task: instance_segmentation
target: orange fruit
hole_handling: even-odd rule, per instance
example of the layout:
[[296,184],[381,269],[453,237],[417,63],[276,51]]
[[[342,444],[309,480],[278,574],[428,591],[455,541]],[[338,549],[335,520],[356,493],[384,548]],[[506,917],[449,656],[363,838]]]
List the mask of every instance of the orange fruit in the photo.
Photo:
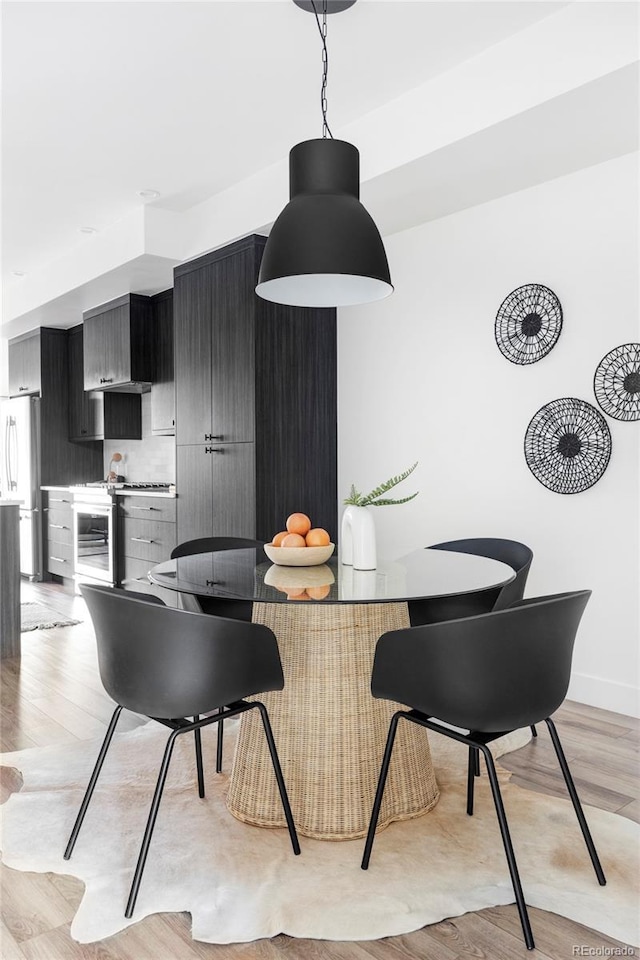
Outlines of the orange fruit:
[[330,589],[330,585],[326,583],[326,585],[307,587],[306,591],[309,597],[316,600],[321,600],[328,596]]
[[293,598],[297,599],[301,597],[301,595],[305,593],[305,587],[293,588],[288,587],[283,590],[286,594],[289,599]]
[[302,601],[309,600],[310,598],[308,595],[306,590],[302,589],[303,590],[288,590],[287,595],[289,600]]
[[283,540],[288,534],[286,530],[276,534],[273,538],[272,545],[277,546],[281,546]]
[[330,544],[330,537],[327,531],[322,528],[312,528],[307,532],[305,539],[306,545],[310,547],[315,546],[325,546]]
[[286,528],[289,533],[297,534],[304,537],[307,534],[311,527],[311,522],[308,516],[302,513],[292,513],[287,519],[286,524]]
[[305,547],[306,545],[304,537],[296,533],[289,533],[284,537],[280,543],[280,547]]

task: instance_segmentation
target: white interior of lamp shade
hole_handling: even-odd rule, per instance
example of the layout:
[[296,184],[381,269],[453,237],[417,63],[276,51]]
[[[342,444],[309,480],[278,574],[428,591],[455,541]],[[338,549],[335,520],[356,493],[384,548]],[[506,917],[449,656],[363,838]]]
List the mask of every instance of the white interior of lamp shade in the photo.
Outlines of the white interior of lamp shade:
[[360,304],[382,299],[393,293],[393,285],[377,279],[359,275],[341,274],[302,274],[273,279],[257,284],[256,293],[264,299],[285,305],[315,307],[334,307]]

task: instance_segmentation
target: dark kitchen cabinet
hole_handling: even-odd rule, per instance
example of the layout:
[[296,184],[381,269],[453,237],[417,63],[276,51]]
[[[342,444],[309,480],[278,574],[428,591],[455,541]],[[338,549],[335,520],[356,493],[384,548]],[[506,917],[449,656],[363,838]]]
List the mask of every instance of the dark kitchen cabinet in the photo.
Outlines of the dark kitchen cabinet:
[[130,496],[117,496],[118,526],[118,545],[117,578],[122,589],[152,594],[160,597],[169,606],[177,606],[178,594],[150,583],[147,576],[151,567],[169,558],[176,543],[176,500],[172,498]]
[[43,532],[45,567],[46,572],[71,580],[74,572],[73,561],[73,525],[72,496],[67,489],[43,491]]
[[307,512],[314,525],[326,528],[334,540],[337,536],[337,487],[336,310],[297,308],[268,303],[255,295],[256,280],[266,237],[250,236],[175,269],[174,299],[176,395],[176,436],[177,524],[178,542],[208,535],[236,535],[268,540],[282,528],[288,514],[295,511]]
[[8,349],[9,367],[9,396],[18,396],[36,394],[41,392],[41,342],[39,332],[31,332],[10,341]]
[[83,348],[84,330],[82,323],[68,331],[69,379],[69,438],[73,441],[135,439],[142,439],[141,398],[139,394],[94,391],[90,392],[84,390],[84,353]]
[[176,457],[176,474],[179,479],[178,514],[178,535],[181,542],[209,535],[254,537],[256,524],[255,513],[255,448],[253,443],[212,444],[178,446]]
[[77,443],[70,439],[69,430],[70,417],[69,404],[71,385],[68,330],[42,327],[37,330],[9,341],[9,383],[29,387],[29,393],[36,377],[27,377],[27,370],[37,371],[41,401],[39,405],[40,425],[40,481],[42,485],[64,484],[95,480],[103,475],[102,445],[98,443]]
[[148,390],[155,374],[155,347],[151,298],[133,293],[83,313],[84,337],[83,353],[84,390],[115,390],[125,392],[144,392]]
[[168,290],[151,297],[154,320],[154,335],[156,351],[156,369],[155,376],[151,389],[151,434],[156,435],[173,435],[175,431],[175,397],[174,352],[173,290]]
[[[176,381],[176,408],[182,411],[177,433],[177,444],[184,444],[210,441],[231,442],[253,441],[255,427],[254,412],[255,338],[254,297],[252,281],[255,259],[254,249],[248,248],[232,256],[219,259],[183,276],[176,274],[175,287],[175,303],[180,312],[180,330],[176,340],[176,367],[182,374],[191,370],[191,376],[180,375]],[[186,410],[191,410],[191,416],[185,417]]]

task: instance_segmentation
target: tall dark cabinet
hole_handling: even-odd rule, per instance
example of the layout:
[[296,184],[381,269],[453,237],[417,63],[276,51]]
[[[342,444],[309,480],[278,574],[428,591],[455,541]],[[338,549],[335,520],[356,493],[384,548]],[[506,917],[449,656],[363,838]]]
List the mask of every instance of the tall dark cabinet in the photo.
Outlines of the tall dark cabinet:
[[154,325],[154,334],[156,358],[156,367],[154,379],[151,388],[151,434],[156,435],[175,435],[175,402],[174,357],[173,290],[170,289],[151,297]]
[[67,330],[43,327],[9,341],[9,375],[10,383],[28,387],[30,393],[36,385],[41,398],[40,411],[40,479],[42,485],[65,484],[98,479],[102,476],[102,444],[89,442],[79,443],[69,436],[70,405],[71,381]]
[[255,296],[255,285],[266,238],[253,235],[176,268],[174,287],[176,406],[177,542],[209,535],[239,535],[268,540],[282,528],[289,513],[299,510],[308,514],[314,525],[326,528],[334,540],[337,536],[337,477],[336,312],[332,309],[309,309],[275,305]]

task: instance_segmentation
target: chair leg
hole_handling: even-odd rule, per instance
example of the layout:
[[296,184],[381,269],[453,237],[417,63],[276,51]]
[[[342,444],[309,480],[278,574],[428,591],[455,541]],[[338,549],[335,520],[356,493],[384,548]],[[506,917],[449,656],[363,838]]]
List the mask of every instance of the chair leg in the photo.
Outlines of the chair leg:
[[531,725],[531,727],[530,727],[533,738],[537,738],[538,735],[537,732],[535,725]]
[[477,777],[479,777],[481,773],[480,766],[480,758],[478,750],[474,750],[474,764],[475,762],[474,775]]
[[400,715],[396,712],[391,719],[377,787],[368,830],[361,867],[364,870],[368,869],[371,854],[385,786],[399,719]]
[[125,912],[125,917],[130,919],[133,913],[146,860],[156,820],[173,748],[177,737],[181,731],[176,729],[170,735],[167,742],[153,797],[133,880]]
[[490,749],[484,745],[479,747],[484,754],[497,816],[506,856],[527,949],[533,950],[535,946],[532,932],[512,844],[511,839],[496,772]]
[[[201,738],[201,731],[199,728],[194,731],[196,761],[198,788],[198,793],[200,798],[204,798],[205,794],[202,751]],[[198,722],[199,716],[197,715],[193,717],[194,723]]]
[[300,855],[300,847],[283,776],[273,736],[271,725],[266,707],[260,701],[255,701],[253,705],[259,709],[270,754],[283,807],[292,846],[295,855]]
[[467,814],[472,817],[474,806],[474,781],[477,774],[477,768],[479,764],[479,755],[477,750],[469,746],[468,763],[467,788]]
[[591,834],[589,830],[573,780],[555,725],[551,719],[547,717],[546,722],[571,800],[592,862],[599,884],[603,886],[606,885],[606,879],[599,860]]
[[113,714],[98,756],[78,814],[69,840],[64,855],[65,860],[69,859],[73,850],[89,804],[93,794],[100,772],[114,733],[120,715],[123,708],[121,706],[117,706]]
[[[217,725],[217,742],[216,765],[216,772],[219,773],[222,771],[223,747],[223,731],[224,721],[220,720]],[[219,712],[223,714],[223,708],[220,708]]]

